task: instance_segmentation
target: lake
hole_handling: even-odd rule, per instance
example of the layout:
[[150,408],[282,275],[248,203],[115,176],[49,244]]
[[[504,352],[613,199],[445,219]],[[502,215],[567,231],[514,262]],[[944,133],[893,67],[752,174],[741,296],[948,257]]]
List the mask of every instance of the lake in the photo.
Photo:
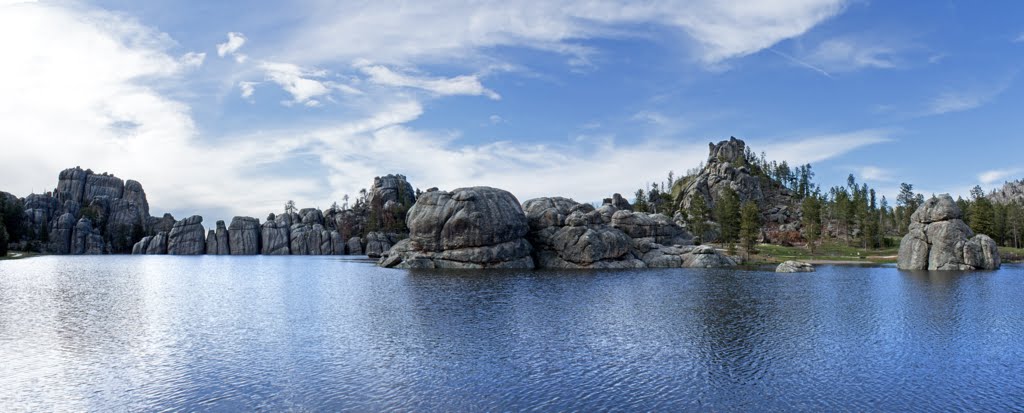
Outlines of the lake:
[[0,411],[300,410],[307,411],[553,411],[576,410],[819,411],[1024,410],[1024,266],[1008,265],[994,273],[908,273],[889,267],[820,266],[817,273],[780,275],[765,271],[702,269],[623,271],[418,272],[377,268],[370,261],[341,257],[105,256],[87,257],[52,256],[0,262]]

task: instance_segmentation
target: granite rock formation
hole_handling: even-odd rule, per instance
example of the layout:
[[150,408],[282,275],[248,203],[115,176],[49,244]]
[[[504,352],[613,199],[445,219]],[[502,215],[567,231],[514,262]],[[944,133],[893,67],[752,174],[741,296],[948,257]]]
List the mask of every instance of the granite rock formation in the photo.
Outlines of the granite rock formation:
[[398,242],[380,261],[381,266],[403,268],[507,268],[530,269],[534,268],[530,245],[524,237],[529,231],[526,217],[516,198],[510,192],[490,187],[457,188],[451,192],[430,190],[420,195],[408,213],[406,223],[410,231],[409,238]]
[[236,216],[232,220],[230,225],[227,230],[226,242],[228,240],[230,255],[255,255],[260,254],[261,231],[261,227],[258,219],[251,217],[246,217]]
[[205,231],[202,225],[203,220],[201,216],[195,215],[175,223],[167,237],[167,253],[171,255],[201,255],[206,252]]
[[963,214],[951,196],[945,194],[927,200],[912,215],[908,234],[901,241],[897,263],[898,269],[909,270],[989,270],[998,269],[1001,263],[997,245],[989,236],[981,234],[976,235],[962,220]]
[[266,222],[262,224],[260,232],[261,238],[261,254],[266,255],[290,255],[290,232],[291,220],[288,214],[277,216],[271,214]]

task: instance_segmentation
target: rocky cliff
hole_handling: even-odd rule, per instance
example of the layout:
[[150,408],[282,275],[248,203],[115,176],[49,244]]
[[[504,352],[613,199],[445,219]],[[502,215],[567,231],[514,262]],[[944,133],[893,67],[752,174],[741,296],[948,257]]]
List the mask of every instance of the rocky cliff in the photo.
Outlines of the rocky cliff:
[[794,231],[799,229],[799,215],[795,194],[784,186],[762,174],[748,161],[748,152],[745,141],[733,137],[728,140],[709,144],[709,155],[705,165],[697,174],[680,179],[673,188],[673,194],[679,207],[685,210],[689,207],[695,195],[703,198],[709,208],[713,209],[717,199],[725,188],[730,188],[736,192],[741,202],[752,202],[757,205],[762,214],[768,232],[785,231]]
[[909,232],[900,243],[897,266],[904,270],[987,270],[998,269],[1001,263],[997,245],[989,236],[981,234],[975,235],[968,225],[964,224],[962,212],[950,195],[946,194],[929,199],[912,214]]

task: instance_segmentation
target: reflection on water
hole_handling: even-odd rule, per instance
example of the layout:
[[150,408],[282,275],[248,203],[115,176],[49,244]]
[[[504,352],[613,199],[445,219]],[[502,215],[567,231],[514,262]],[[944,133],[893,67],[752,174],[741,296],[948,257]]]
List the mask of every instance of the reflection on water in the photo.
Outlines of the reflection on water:
[[670,270],[569,272],[422,272],[379,269],[367,262],[327,257],[42,257],[0,264],[0,410],[243,410],[456,411],[509,410],[779,410],[795,411],[1024,410],[1024,268],[1009,265],[1000,271],[975,274],[900,272],[892,268],[821,267],[817,273],[778,275],[768,272],[723,270]]

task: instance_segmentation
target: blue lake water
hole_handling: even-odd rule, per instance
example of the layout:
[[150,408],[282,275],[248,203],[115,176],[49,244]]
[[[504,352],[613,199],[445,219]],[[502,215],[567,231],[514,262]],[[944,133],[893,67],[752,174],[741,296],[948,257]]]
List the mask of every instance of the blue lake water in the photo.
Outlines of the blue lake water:
[[0,411],[300,410],[305,411],[439,411],[578,410],[819,411],[1024,410],[1024,268],[1010,265],[999,271],[967,274],[900,272],[890,267],[820,267],[817,273],[780,275],[760,271],[675,269],[669,270],[570,272],[416,272],[377,268],[367,261],[330,257],[235,257],[105,256],[97,257],[46,257],[0,262]]

